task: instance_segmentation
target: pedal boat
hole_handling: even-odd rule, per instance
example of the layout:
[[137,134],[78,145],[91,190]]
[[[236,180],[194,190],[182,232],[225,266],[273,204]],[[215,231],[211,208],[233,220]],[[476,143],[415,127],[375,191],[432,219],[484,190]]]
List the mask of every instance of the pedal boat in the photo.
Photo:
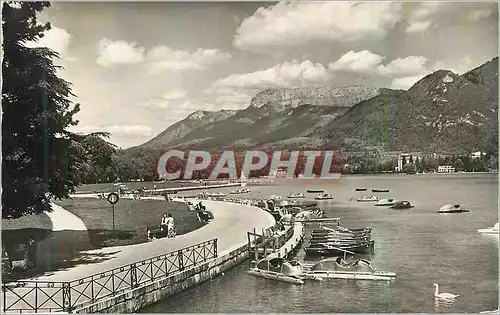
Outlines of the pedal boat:
[[362,196],[356,200],[359,202],[374,202],[379,200],[378,197],[377,197],[373,195],[369,196]]
[[395,280],[396,274],[392,272],[377,271],[372,266],[370,261],[364,259],[348,262],[340,257],[332,257],[330,258],[326,258],[315,263],[308,271],[304,272],[304,278],[313,280],[328,279],[343,279],[366,280]]
[[458,204],[450,205],[452,204],[448,204],[443,206],[438,210],[438,213],[453,213],[470,212],[462,206]]
[[303,271],[303,267],[299,262],[295,261],[288,261],[283,258],[270,258],[272,259],[265,258],[259,261],[256,266],[247,271],[248,274],[268,279],[295,284],[303,284],[304,280],[302,279]]
[[287,198],[305,198],[304,194],[299,192],[297,192],[289,194]]
[[313,199],[318,200],[329,200],[334,199],[332,195],[328,193],[321,193],[319,194]]
[[387,199],[382,199],[378,201],[375,205],[376,206],[393,206],[397,201],[395,199],[391,198]]
[[478,233],[485,235],[499,235],[499,224],[498,222],[492,227],[491,227],[483,229],[477,229]]
[[399,201],[394,204],[395,205],[390,206],[390,208],[398,210],[406,209],[410,209],[414,207],[409,201]]

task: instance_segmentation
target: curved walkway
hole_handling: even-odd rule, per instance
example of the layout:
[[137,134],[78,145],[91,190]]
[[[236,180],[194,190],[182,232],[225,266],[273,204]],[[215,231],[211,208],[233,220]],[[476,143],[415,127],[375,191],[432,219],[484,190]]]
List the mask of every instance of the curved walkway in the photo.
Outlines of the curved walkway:
[[83,231],[88,230],[84,223],[80,218],[56,204],[52,203],[52,207],[53,211],[51,212],[46,212],[46,214],[50,219],[52,223],[52,231],[63,231],[68,230],[79,231]]
[[271,214],[257,207],[233,203],[217,201],[199,200],[214,214],[214,218],[210,223],[195,231],[172,238],[159,239],[151,242],[127,246],[111,247],[87,252],[92,253],[110,254],[110,259],[98,263],[79,265],[66,270],[62,270],[38,277],[32,280],[57,281],[68,281],[73,280],[129,264],[142,259],[146,259],[196,244],[210,239],[217,238],[218,242],[217,246],[219,255],[247,244],[247,232],[255,228],[259,231],[275,225],[275,221]]

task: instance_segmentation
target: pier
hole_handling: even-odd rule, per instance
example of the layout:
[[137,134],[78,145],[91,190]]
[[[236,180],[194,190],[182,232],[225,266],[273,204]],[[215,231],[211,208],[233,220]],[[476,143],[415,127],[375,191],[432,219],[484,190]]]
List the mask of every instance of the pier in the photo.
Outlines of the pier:
[[297,251],[304,238],[304,225],[300,222],[296,222],[290,225],[287,225],[285,230],[275,234],[269,231],[263,231],[262,235],[255,232],[247,232],[248,242],[249,254],[252,259],[251,263],[256,263],[263,258],[276,258],[274,257],[286,258]]
[[219,184],[211,185],[189,186],[190,187],[163,188],[159,189],[143,190],[144,195],[145,194],[152,195],[159,195],[167,193],[175,193],[184,191],[199,190],[210,189],[221,188],[234,187],[241,186],[241,182],[235,183]]

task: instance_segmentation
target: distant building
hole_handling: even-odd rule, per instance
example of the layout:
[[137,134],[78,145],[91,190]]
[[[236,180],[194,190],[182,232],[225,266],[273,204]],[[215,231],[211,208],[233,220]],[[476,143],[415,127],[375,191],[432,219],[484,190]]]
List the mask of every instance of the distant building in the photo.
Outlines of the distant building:
[[470,157],[473,159],[481,158],[481,157],[485,156],[485,153],[480,151],[476,151],[478,152],[473,152]]
[[398,157],[397,166],[395,170],[397,172],[403,171],[402,170],[403,168],[405,164],[406,164],[409,162],[410,154],[406,153],[401,153]]
[[453,166],[447,165],[442,165],[438,166],[438,173],[450,173],[455,172],[455,168]]

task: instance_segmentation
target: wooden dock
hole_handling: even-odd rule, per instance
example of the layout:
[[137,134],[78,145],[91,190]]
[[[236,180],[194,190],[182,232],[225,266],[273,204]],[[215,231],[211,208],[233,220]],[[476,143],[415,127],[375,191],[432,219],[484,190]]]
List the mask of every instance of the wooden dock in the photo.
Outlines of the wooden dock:
[[293,233],[283,246],[282,246],[276,251],[272,253],[267,256],[268,258],[283,257],[287,257],[291,254],[295,252],[301,244],[303,240],[304,236],[304,225],[300,222],[295,222],[291,227]]

